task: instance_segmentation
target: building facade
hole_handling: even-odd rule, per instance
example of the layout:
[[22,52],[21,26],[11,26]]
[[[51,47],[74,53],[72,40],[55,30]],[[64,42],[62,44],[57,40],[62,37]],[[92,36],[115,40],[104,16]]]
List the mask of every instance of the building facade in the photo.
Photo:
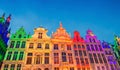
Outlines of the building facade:
[[85,41],[80,35],[78,31],[74,31],[73,44],[74,51],[74,55],[75,57],[77,70],[91,70],[90,65],[90,64],[87,52]]
[[110,70],[109,67],[109,66],[108,62],[104,53],[104,49],[102,47],[101,43],[93,33],[91,30],[87,30],[86,41],[86,45],[89,57],[90,61],[90,63],[92,70]]
[[112,49],[110,45],[108,45],[110,44],[104,41],[102,43],[102,47],[104,48],[104,52],[106,56],[109,66],[109,70],[120,70],[119,67],[119,65],[118,65],[116,60],[115,59],[114,55],[112,54],[114,54],[112,50],[111,52]]
[[25,55],[26,41],[28,37],[29,39],[30,35],[26,33],[23,27],[22,27],[17,31],[16,32],[16,33],[11,35],[10,40],[10,42],[7,49],[4,59],[1,70],[21,70],[22,66],[23,66],[24,60],[26,56]]
[[4,57],[6,51],[7,45],[7,43],[9,39],[10,31],[9,27],[10,23],[11,15],[8,16],[6,20],[5,18],[5,14],[3,14],[1,18],[0,16],[0,67],[1,67]]
[[36,28],[35,27],[33,36],[26,41],[26,46],[25,53],[26,55],[25,60],[23,66],[23,68],[21,69],[26,70],[52,70],[52,64],[51,66],[52,58],[51,60],[52,56],[51,52],[52,50],[51,51],[52,47],[52,46],[50,38],[47,34],[47,32],[48,30],[42,27],[38,27],[40,28]]

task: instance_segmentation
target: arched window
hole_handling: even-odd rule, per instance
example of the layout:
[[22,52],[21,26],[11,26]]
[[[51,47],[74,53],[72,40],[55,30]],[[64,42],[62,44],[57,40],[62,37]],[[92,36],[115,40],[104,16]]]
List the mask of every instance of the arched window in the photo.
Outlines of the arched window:
[[18,37],[19,38],[23,37],[22,36],[21,33]]
[[49,44],[45,44],[45,49],[49,49]]
[[47,68],[43,69],[46,70],[50,70]]

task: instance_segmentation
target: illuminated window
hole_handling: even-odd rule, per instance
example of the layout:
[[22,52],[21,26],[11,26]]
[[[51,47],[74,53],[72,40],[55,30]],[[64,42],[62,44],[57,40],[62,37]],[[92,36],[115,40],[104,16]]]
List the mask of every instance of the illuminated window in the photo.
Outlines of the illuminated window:
[[58,53],[54,53],[54,64],[59,64],[59,54]]
[[23,40],[21,47],[21,48],[25,48],[25,46],[26,42],[24,41]]
[[33,48],[33,45],[35,44],[31,43],[29,44],[29,48]]
[[14,48],[15,41],[11,41],[10,48]]
[[26,64],[31,64],[32,62],[32,53],[28,53],[27,56],[27,60]]
[[19,60],[23,60],[23,58],[24,52],[20,52],[19,59]]
[[11,70],[15,70],[15,64],[11,64],[10,69]]
[[54,70],[59,70],[59,67],[55,67]]
[[49,44],[45,44],[45,49],[49,49]]
[[65,52],[62,52],[62,62],[66,62],[67,61],[66,54]]
[[11,58],[12,52],[8,52],[6,60],[10,60]]
[[99,53],[98,52],[98,56],[100,63],[103,63],[102,59]]
[[19,48],[20,44],[20,41],[17,41],[16,46],[16,48]]
[[3,70],[8,70],[8,66],[10,65],[6,64],[5,63],[4,68]]
[[72,53],[68,53],[68,57],[69,61],[70,64],[74,64],[73,63]]
[[90,61],[92,63],[94,63],[93,57],[91,53],[89,53]]
[[43,63],[48,64],[49,64],[49,53],[45,53],[45,62]]
[[14,52],[13,59],[11,60],[16,60],[17,58],[18,52]]
[[21,64],[18,64],[17,66],[17,70],[21,70]]
[[40,43],[38,43],[37,48],[42,48],[42,44]]
[[71,50],[71,45],[67,45],[67,50]]
[[96,63],[98,63],[97,55],[94,53],[93,54],[94,58]]
[[38,33],[38,38],[41,39],[42,39],[42,33]]
[[74,70],[74,67],[70,67],[70,70]]
[[54,50],[58,50],[58,44],[54,44]]

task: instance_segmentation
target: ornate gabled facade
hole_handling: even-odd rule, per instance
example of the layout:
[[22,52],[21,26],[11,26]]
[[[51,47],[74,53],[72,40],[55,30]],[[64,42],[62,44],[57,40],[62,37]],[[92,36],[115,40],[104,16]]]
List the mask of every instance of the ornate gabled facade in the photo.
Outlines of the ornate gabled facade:
[[120,38],[118,36],[114,36],[114,45],[112,45],[112,48],[117,61],[120,67]]
[[25,53],[26,55],[24,65],[23,63],[24,67],[21,69],[26,70],[52,70],[52,64],[51,66],[52,58],[51,60],[52,56],[51,52],[52,46],[51,41],[49,36],[47,36],[47,32],[48,30],[42,27],[38,27],[40,28],[35,28],[34,31],[34,33],[32,37],[27,40],[26,45]]
[[25,57],[25,53],[26,43],[27,38],[30,38],[30,35],[26,33],[23,27],[22,27],[17,31],[16,32],[16,33],[11,35],[9,44],[5,55],[1,70],[16,70],[14,69],[19,70],[21,70],[22,67],[24,62]]
[[51,58],[53,58],[52,63],[52,70],[77,70],[76,67],[76,63],[74,59],[74,53],[72,44],[72,40],[70,36],[62,26],[61,22],[60,25],[60,26],[54,34],[53,32],[52,38],[51,38],[53,46],[52,49],[52,53],[53,57]]
[[100,41],[98,40],[97,39],[97,38],[93,33],[91,30],[87,30],[86,41],[86,45],[89,57],[90,61],[90,63],[92,70],[110,70],[109,67],[109,66],[108,62],[104,53],[104,49],[103,49]]
[[104,41],[102,43],[103,50],[104,48],[104,53],[105,53],[109,66],[109,70],[120,70],[119,67],[119,65],[118,65],[116,60],[113,54],[114,54],[112,50],[111,52],[112,49],[110,45],[108,45],[110,44]]
[[90,69],[90,64],[87,52],[86,47],[85,41],[80,35],[78,31],[74,31],[73,43],[74,53],[75,58],[76,62],[77,70],[90,70],[91,68]]
[[1,18],[0,16],[0,67],[1,67],[4,56],[6,51],[7,45],[7,43],[9,39],[10,31],[9,27],[10,23],[11,15],[9,15],[5,20],[5,14],[3,14]]

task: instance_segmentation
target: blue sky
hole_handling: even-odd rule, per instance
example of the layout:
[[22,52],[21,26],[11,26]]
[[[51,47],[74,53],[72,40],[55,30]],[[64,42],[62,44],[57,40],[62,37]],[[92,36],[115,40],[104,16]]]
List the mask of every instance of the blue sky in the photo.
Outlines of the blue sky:
[[67,31],[67,32],[72,34],[73,35],[74,30],[78,30],[80,32],[81,36],[85,38],[86,32],[87,29],[91,29],[98,38],[98,39],[103,40],[110,42],[113,42],[114,36],[114,34],[116,34],[120,36],[120,0],[0,0],[0,15],[2,15],[5,11],[6,15],[6,18],[11,12],[12,16],[11,25],[12,33],[13,33],[23,25],[28,34],[30,32],[32,35],[33,33],[33,29],[38,27],[41,26],[46,27],[44,28],[48,29],[48,35],[52,34],[51,33],[51,32],[55,32],[56,30],[59,26],[59,22],[62,21],[63,25],[63,26]]

